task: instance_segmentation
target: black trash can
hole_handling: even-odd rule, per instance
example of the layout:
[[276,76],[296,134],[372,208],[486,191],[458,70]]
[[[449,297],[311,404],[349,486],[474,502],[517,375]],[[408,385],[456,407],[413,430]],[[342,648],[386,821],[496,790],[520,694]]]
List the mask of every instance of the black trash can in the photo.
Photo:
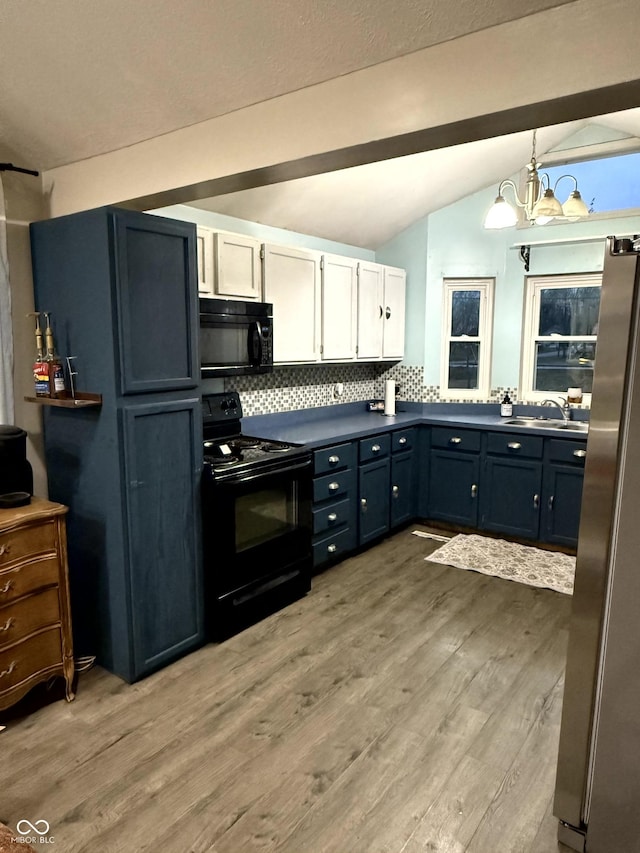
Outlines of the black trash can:
[[31,466],[26,457],[26,446],[27,432],[15,426],[0,425],[0,495],[19,492],[33,494],[33,475]]

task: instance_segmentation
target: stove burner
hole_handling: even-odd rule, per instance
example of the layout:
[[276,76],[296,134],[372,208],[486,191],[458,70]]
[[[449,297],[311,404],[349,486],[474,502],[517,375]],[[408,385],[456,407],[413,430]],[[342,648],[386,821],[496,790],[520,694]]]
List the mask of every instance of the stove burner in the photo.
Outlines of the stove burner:
[[231,443],[234,448],[241,449],[258,447],[260,444],[260,440],[258,439],[246,437],[242,437],[233,439]]
[[216,469],[230,467],[238,463],[238,458],[234,456],[226,457],[221,457],[205,456],[204,459],[205,462],[210,464]]
[[284,452],[289,450],[291,446],[285,443],[276,443],[268,442],[261,445],[261,449],[267,452]]

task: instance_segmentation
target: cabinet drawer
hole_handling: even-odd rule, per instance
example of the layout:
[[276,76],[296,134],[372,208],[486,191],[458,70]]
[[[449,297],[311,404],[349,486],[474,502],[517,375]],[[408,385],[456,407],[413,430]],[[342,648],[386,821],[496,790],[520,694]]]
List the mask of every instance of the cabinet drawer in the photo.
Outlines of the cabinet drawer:
[[314,452],[314,468],[315,474],[322,474],[334,470],[339,470],[354,467],[356,463],[356,446],[352,443],[347,443],[327,448],[319,449]]
[[0,650],[7,645],[22,639],[42,628],[57,624],[60,620],[58,593],[57,587],[53,587],[0,608]]
[[391,438],[389,433],[359,440],[359,459],[361,463],[370,461],[374,459],[378,459],[389,455],[391,443]]
[[314,510],[313,511],[313,532],[315,535],[323,533],[326,531],[336,530],[350,522],[352,513],[353,500],[345,499]]
[[391,448],[393,453],[398,452],[405,451],[413,448],[415,443],[415,428],[410,428],[410,429],[393,432],[391,438]]
[[581,441],[554,439],[550,439],[548,445],[548,455],[550,461],[557,462],[575,464],[584,466],[586,455],[587,442]]
[[17,685],[34,675],[50,668],[62,666],[61,636],[59,627],[54,627],[29,638],[21,642],[16,643],[0,651],[0,693]]
[[334,534],[326,537],[314,542],[313,547],[313,563],[314,567],[343,556],[355,549],[357,543],[355,527],[348,527]]
[[487,437],[487,452],[493,454],[533,458],[542,458],[543,450],[543,438],[538,436],[524,435],[517,433],[501,433],[489,433]]
[[470,451],[479,452],[481,435],[480,431],[476,430],[459,429],[454,427],[433,427],[431,431],[431,445],[438,448],[459,451]]
[[59,577],[59,564],[56,556],[46,559],[36,560],[32,563],[19,565],[0,571],[0,607],[14,600],[44,587],[57,584]]
[[313,499],[314,503],[330,499],[334,499],[342,496],[351,495],[355,498],[355,469],[339,471],[334,474],[330,474],[314,479],[313,486]]
[[0,538],[0,568],[40,554],[55,553],[55,522],[52,521],[19,528],[5,532]]

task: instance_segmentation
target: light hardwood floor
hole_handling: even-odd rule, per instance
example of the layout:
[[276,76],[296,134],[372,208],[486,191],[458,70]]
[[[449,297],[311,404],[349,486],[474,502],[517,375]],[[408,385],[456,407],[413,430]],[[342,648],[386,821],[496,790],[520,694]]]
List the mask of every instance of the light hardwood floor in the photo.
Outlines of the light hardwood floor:
[[570,599],[566,595],[423,561],[441,543],[411,535],[414,525],[314,578],[311,594],[223,643],[209,645],[131,687],[97,667],[80,677],[75,702],[59,701],[10,722],[0,737],[0,819],[13,828],[20,819],[48,820],[58,853],[143,853],[250,853],[254,851],[293,853],[557,853],[556,822],[551,813]]

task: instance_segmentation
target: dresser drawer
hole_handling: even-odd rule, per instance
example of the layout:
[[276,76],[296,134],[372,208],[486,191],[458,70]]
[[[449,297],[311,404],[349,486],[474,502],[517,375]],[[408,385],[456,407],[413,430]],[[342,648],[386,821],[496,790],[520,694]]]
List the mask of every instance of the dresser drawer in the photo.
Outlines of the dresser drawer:
[[321,508],[313,510],[313,531],[314,535],[320,534],[329,531],[336,530],[350,522],[353,514],[353,500],[345,499],[330,504]]
[[314,542],[313,547],[313,562],[314,568],[327,562],[344,556],[355,549],[357,544],[355,527],[349,527]]
[[587,442],[579,441],[555,439],[550,439],[548,445],[548,452],[549,460],[553,462],[573,464],[584,466],[586,455]]
[[411,428],[409,429],[393,432],[391,436],[391,448],[393,453],[400,452],[412,449],[415,443],[415,428]]
[[59,566],[57,557],[35,560],[35,561],[26,565],[20,565],[0,571],[0,607],[30,593],[47,586],[57,584],[59,579]]
[[0,650],[7,645],[27,637],[35,631],[48,626],[57,624],[60,620],[59,600],[57,586],[38,593],[30,595],[12,604],[0,607]]
[[515,434],[503,432],[489,433],[487,437],[487,452],[493,454],[542,459],[543,451],[543,438],[538,436],[524,435],[520,433]]
[[370,461],[388,456],[390,452],[391,440],[390,433],[359,440],[359,459],[361,463]]
[[355,495],[356,473],[355,469],[343,470],[314,479],[313,486],[313,502],[316,503],[327,500],[349,495],[355,499]]
[[431,431],[431,443],[432,447],[447,449],[458,451],[468,451],[479,452],[481,435],[480,431],[476,430],[461,429],[453,427],[433,427]]
[[317,450],[314,453],[314,471],[316,475],[321,474],[335,470],[342,470],[348,468],[354,467],[356,463],[356,447],[354,443],[345,443],[343,444]]
[[37,525],[22,527],[7,531],[0,536],[0,569],[4,566],[45,554],[55,554],[56,542],[56,529],[54,520]]
[[0,694],[43,671],[55,667],[62,670],[62,654],[60,628],[56,627],[44,631],[28,639],[14,644],[0,651]]

